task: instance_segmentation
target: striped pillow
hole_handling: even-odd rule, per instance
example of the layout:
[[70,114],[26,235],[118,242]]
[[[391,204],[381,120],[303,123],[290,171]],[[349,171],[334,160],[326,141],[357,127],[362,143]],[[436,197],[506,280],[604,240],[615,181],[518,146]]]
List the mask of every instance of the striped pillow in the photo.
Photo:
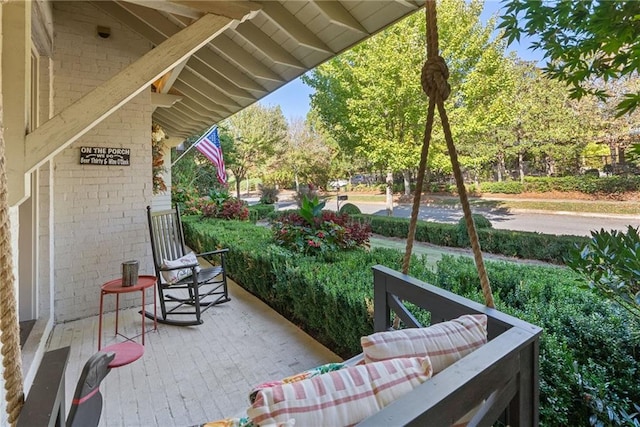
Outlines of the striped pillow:
[[355,424],[376,413],[389,404],[431,377],[432,368],[428,357],[416,357],[389,360],[365,365],[353,366],[293,383],[282,384],[258,391],[254,403],[246,412],[256,425],[278,425],[295,420],[295,426],[346,426]]
[[363,350],[365,363],[369,363],[389,359],[397,358],[429,356],[433,367],[434,375],[443,370],[463,357],[487,342],[487,315],[464,315],[456,319],[436,324],[426,328],[413,328],[377,333],[360,338]]

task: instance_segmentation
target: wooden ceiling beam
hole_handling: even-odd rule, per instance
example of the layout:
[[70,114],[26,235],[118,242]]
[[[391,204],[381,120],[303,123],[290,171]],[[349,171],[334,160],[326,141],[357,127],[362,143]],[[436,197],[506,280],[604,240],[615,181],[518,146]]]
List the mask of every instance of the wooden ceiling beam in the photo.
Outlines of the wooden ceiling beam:
[[163,123],[170,126],[175,130],[182,132],[187,132],[196,134],[193,128],[199,128],[204,125],[197,124],[196,125],[185,123],[185,121],[174,115],[169,114],[164,110],[159,110],[153,114],[153,119],[159,123]]
[[192,132],[189,127],[186,126],[182,121],[171,116],[167,115],[165,111],[159,111],[153,114],[153,121],[162,124],[170,126],[174,130],[182,132]]
[[[205,47],[194,54],[193,57],[199,60],[214,71],[206,74],[210,76],[209,80],[228,94],[243,97],[250,96],[253,100],[255,97],[243,91],[244,89],[266,93],[267,90],[241,70],[221,58],[211,50]],[[121,3],[124,8],[143,23],[139,24],[148,28],[144,28],[134,29],[156,44],[158,39],[171,37],[183,28],[168,19],[157,11],[153,10],[133,4],[127,4]],[[236,86],[239,90],[234,89],[232,86]]]
[[204,15],[203,11],[196,10],[188,6],[168,1],[158,0],[122,0],[130,3],[176,15],[187,17],[191,19],[198,19]]
[[189,128],[197,127],[201,127],[205,128],[212,125],[213,121],[201,120],[194,119],[189,117],[188,115],[174,109],[166,109],[158,111],[158,116],[166,118],[172,120],[176,123],[181,123]]
[[[255,77],[280,83],[284,83],[285,79],[274,71],[268,66],[238,45],[238,44],[225,34],[221,34],[208,45],[225,56],[232,62],[236,63],[239,67],[245,70],[250,75]],[[175,19],[185,25],[190,25],[191,19],[180,16],[174,16]]]
[[26,143],[27,152],[26,164],[28,171],[33,170],[53,156],[63,150],[131,99],[143,91],[148,89],[150,84],[213,39],[229,25],[230,19],[213,15],[205,15],[191,25],[148,52],[107,81],[98,86],[59,113],[27,136]]
[[218,53],[205,46],[193,56],[201,61],[240,88],[251,91],[266,93],[267,89],[251,78],[240,69],[231,64],[224,58],[220,57]]
[[181,75],[180,81],[188,85],[216,103],[233,108],[237,108],[241,105],[233,99],[229,97],[209,82],[204,80],[188,69],[184,69]]
[[364,34],[370,34],[349,12],[339,1],[314,1],[313,3],[324,16],[327,17],[332,24],[338,25],[354,31],[357,31]]
[[[199,77],[190,70],[184,70],[180,78],[180,82],[185,83],[205,96],[217,104],[223,105],[226,107],[237,108],[241,105],[234,100],[235,99],[230,98],[217,88]],[[177,89],[176,85],[173,86]]]
[[334,53],[316,34],[311,31],[280,3],[272,1],[268,1],[264,3],[262,11],[267,17],[283,31],[302,45],[311,49],[327,53]]
[[177,102],[182,100],[182,96],[164,93],[155,92],[151,92],[151,102],[152,106],[156,107],[165,108],[169,108],[173,106]]
[[181,105],[187,106],[189,108],[200,113],[200,114],[208,116],[216,117],[220,119],[233,113],[228,110],[221,111],[217,111],[206,108],[194,100],[190,98],[186,98],[181,101]]
[[218,88],[229,96],[248,99],[255,100],[255,96],[233,84],[206,64],[193,55],[187,62],[186,68],[198,74],[202,78]]
[[195,120],[204,122],[211,123],[221,120],[222,118],[219,114],[211,113],[207,114],[203,114],[203,110],[198,109],[197,107],[191,109],[192,104],[187,104],[180,102],[172,107],[169,111],[178,111],[187,115]]
[[174,88],[181,93],[182,93],[188,98],[183,100],[183,102],[189,100],[194,102],[201,106],[208,111],[217,113],[226,114],[231,112],[232,110],[226,106],[214,102],[209,98],[204,95],[195,89],[180,81],[175,83]]
[[259,10],[262,6],[261,4],[256,2],[243,0],[241,1],[219,1],[221,0],[212,1],[196,0],[198,1],[178,0],[169,0],[169,3],[176,5],[185,6],[203,13],[209,13],[227,17],[233,19],[239,19],[252,12]]
[[235,32],[244,38],[270,59],[276,63],[295,68],[305,70],[308,68],[291,54],[268,36],[261,30],[251,22],[245,22],[235,27]]
[[160,93],[168,93],[179,76],[181,72],[186,64],[187,60],[184,60],[175,67],[170,71],[161,77],[157,82],[156,90]]
[[244,69],[247,73],[256,77],[280,83],[284,83],[284,79],[270,68],[241,47],[225,34],[222,34],[209,44],[230,60],[236,63],[240,68]]

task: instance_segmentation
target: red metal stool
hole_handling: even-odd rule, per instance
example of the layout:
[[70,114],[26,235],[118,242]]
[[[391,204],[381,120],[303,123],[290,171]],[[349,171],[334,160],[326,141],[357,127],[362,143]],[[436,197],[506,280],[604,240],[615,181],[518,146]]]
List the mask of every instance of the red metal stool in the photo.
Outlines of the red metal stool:
[[100,351],[107,353],[111,352],[115,353],[115,357],[108,365],[109,368],[117,368],[131,363],[139,359],[143,356],[145,350],[143,345],[130,341],[118,343],[105,347]]

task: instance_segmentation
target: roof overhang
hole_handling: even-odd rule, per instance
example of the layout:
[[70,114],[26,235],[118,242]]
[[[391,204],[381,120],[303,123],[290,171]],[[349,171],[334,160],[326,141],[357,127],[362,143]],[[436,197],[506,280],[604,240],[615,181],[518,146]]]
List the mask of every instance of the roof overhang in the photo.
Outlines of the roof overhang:
[[170,136],[185,138],[198,133],[260,99],[315,67],[422,7],[426,0],[360,0],[330,1],[326,0],[242,1],[213,1],[130,0],[126,1],[91,1],[94,5],[117,19],[156,46],[192,24],[206,14],[221,15],[235,20],[221,33],[180,64],[153,83],[152,90],[159,95],[153,97],[155,107],[153,120],[164,127]]

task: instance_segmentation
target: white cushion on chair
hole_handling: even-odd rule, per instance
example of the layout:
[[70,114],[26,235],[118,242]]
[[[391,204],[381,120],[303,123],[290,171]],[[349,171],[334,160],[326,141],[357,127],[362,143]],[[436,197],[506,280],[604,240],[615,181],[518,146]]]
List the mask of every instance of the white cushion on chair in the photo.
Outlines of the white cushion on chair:
[[[192,275],[193,271],[191,267],[187,268],[167,271],[162,271],[161,274],[166,283],[173,284],[183,279]],[[163,260],[162,268],[171,268],[180,267],[186,265],[192,265],[198,263],[195,253],[191,252],[175,260]],[[198,265],[196,268],[196,272],[198,272],[202,269]]]

